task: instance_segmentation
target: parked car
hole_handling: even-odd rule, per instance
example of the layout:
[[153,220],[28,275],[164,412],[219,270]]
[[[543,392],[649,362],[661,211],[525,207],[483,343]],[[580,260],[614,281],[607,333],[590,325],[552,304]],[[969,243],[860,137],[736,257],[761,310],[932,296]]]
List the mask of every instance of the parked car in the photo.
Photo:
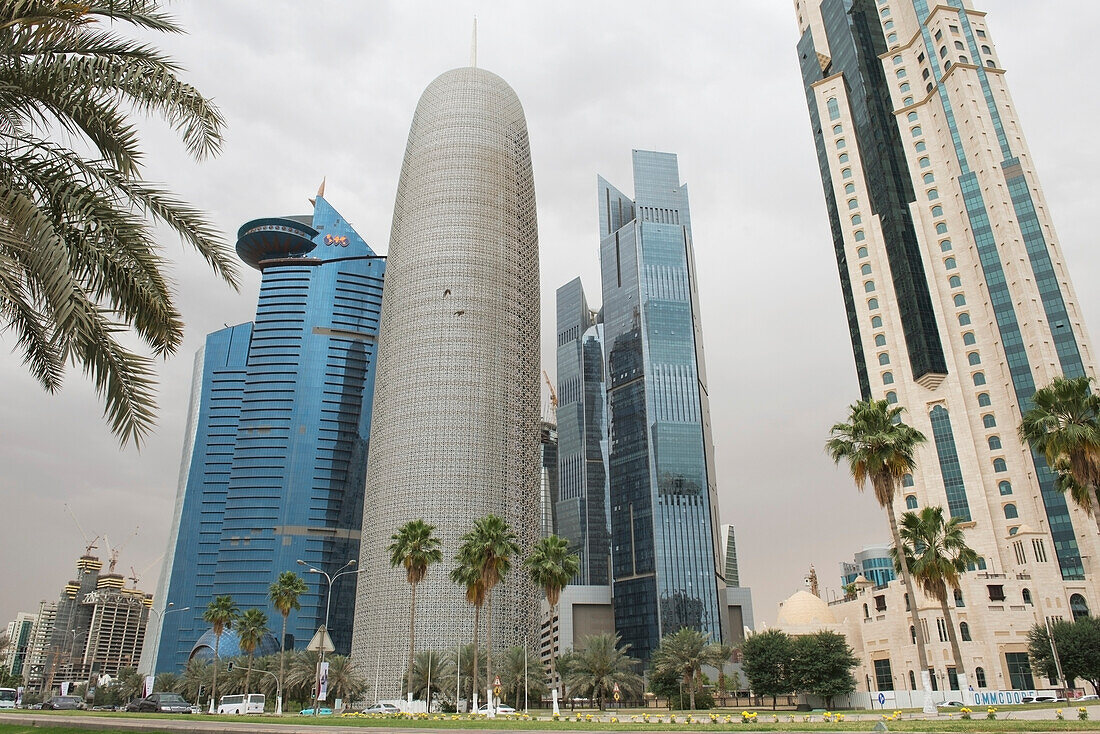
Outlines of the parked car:
[[1074,700],[1078,701],[1095,701],[1100,700],[1100,696],[1093,694],[1087,694],[1089,695],[1084,695]]
[[178,693],[164,692],[159,692],[142,699],[135,700],[126,706],[126,711],[133,712],[174,713],[192,713],[192,705]]
[[[322,716],[329,716],[333,714],[333,709],[322,707],[317,710],[318,711],[317,715]],[[311,707],[307,709],[302,709],[298,714],[305,716],[310,716],[314,715],[314,711]]]
[[362,713],[367,714],[395,714],[400,712],[400,708],[394,704],[379,702],[368,708],[364,709]]
[[264,713],[266,699],[265,694],[253,693],[251,694],[239,694],[222,696],[217,710],[217,714],[260,714]]
[[[515,714],[517,710],[513,708],[502,703],[495,707],[495,714]],[[476,713],[484,715],[488,713],[488,704],[482,704]]]
[[951,700],[949,701],[945,701],[936,705],[943,707],[961,707],[965,705],[960,701]]
[[41,708],[48,710],[77,710],[85,708],[85,704],[82,698],[77,696],[53,696],[42,703]]

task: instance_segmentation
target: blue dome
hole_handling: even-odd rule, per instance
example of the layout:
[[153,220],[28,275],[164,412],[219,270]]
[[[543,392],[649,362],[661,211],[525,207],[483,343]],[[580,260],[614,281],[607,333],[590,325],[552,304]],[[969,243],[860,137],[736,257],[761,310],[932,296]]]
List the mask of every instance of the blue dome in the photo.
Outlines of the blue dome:
[[[206,631],[194,645],[188,659],[195,659],[205,661],[212,661],[214,657],[215,636],[212,629]],[[228,658],[244,656],[240,648],[240,641],[236,630],[225,630],[222,635],[218,647],[219,658]],[[263,637],[253,653],[256,658],[277,653],[281,650],[278,639],[269,631]]]

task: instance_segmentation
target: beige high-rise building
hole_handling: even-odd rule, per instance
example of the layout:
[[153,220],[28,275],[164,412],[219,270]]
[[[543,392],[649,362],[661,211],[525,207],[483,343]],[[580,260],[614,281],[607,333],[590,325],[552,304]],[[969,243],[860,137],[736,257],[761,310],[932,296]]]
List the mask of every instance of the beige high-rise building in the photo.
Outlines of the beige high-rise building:
[[[982,557],[950,606],[960,634],[964,669],[976,691],[1041,688],[1049,684],[1029,669],[1026,634],[1037,621],[1081,616],[1099,608],[1100,541],[1096,522],[1057,491],[1047,465],[1018,440],[1017,427],[1034,391],[1058,376],[1095,376],[1095,358],[1049,210],[1007,86],[1005,72],[987,16],[965,0],[795,0],[800,39],[798,48],[862,395],[906,406],[905,420],[929,438],[917,456],[917,471],[905,478],[897,513],[937,504],[965,523],[967,541]],[[834,618],[851,622],[851,642],[864,661],[860,690],[919,689],[920,673],[900,582],[879,588],[863,583],[855,599],[832,608]],[[916,602],[928,642],[933,684],[942,694],[957,679],[940,605],[923,596]]]

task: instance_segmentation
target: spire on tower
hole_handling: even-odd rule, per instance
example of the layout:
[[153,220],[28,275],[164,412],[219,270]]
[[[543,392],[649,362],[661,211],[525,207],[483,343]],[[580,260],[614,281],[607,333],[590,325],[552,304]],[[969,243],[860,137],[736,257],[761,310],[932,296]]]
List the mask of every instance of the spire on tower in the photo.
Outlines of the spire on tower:
[[[323,197],[325,190],[325,185],[327,180],[327,176],[323,178],[317,192],[316,197]],[[309,198],[310,203],[315,206],[316,200],[315,198]]]
[[471,43],[470,66],[476,68],[477,66],[477,19],[475,15],[473,21],[473,25]]

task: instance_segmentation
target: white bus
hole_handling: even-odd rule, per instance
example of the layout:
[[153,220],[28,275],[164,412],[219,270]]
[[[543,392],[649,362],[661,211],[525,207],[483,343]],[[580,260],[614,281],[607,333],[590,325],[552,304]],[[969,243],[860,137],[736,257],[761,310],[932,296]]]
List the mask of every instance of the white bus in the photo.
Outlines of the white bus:
[[14,709],[16,706],[17,691],[13,688],[0,688],[0,709]]
[[265,694],[253,694],[243,695],[230,695],[222,696],[220,702],[217,712],[219,714],[260,714],[264,713],[265,703]]

